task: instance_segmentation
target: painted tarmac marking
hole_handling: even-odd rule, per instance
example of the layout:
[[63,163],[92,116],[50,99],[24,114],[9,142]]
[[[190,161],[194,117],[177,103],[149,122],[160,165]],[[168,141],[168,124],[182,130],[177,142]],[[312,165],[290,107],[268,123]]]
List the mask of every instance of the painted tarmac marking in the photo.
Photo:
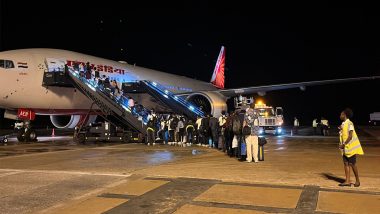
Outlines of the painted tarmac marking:
[[13,175],[21,173],[22,172],[17,172],[13,171],[11,172],[0,174],[0,177],[5,177],[6,176]]
[[88,172],[70,171],[52,170],[37,170],[19,169],[0,169],[0,171],[10,171],[20,173],[47,173],[58,174],[62,174],[81,175],[88,175],[103,176],[107,176],[124,177],[129,177],[132,175],[130,174],[123,174],[105,173],[98,173]]

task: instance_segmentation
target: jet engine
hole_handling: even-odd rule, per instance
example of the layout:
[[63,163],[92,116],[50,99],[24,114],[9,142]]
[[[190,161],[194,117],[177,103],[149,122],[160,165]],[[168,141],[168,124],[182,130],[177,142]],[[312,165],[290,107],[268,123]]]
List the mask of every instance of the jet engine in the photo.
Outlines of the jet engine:
[[80,124],[83,123],[86,125],[95,122],[97,115],[89,115],[86,119],[86,115],[50,115],[50,119],[53,125],[57,128],[62,128],[60,129],[67,128],[76,128],[74,127]]
[[217,92],[198,92],[196,93],[191,94],[187,97],[187,101],[191,102],[195,105],[201,108],[203,112],[207,113],[205,114],[210,114],[216,117],[220,116],[222,111],[226,111],[227,109],[226,99],[224,96]]

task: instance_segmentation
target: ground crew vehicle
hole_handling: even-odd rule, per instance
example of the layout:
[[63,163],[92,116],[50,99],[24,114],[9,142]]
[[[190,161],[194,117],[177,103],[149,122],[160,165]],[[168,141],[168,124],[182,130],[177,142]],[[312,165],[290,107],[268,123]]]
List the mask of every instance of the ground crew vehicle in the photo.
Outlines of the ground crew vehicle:
[[98,123],[93,123],[88,126],[83,126],[80,130],[76,129],[74,135],[74,141],[79,142],[77,143],[94,142],[102,141],[105,142],[119,142],[128,143],[137,142],[141,143],[143,141],[143,137],[140,133],[131,131],[124,130],[120,128],[116,127],[108,122],[100,122]]
[[370,114],[370,119],[369,123],[373,125],[379,125],[380,123],[380,112],[374,112]]
[[284,120],[283,115],[283,111],[282,107],[276,107],[268,106],[260,101],[255,104],[255,108],[254,109],[258,112],[259,118],[259,124],[260,128],[259,132],[260,134],[271,133],[277,135],[283,134],[283,130],[282,127]]
[[[282,128],[284,121],[283,115],[283,111],[282,107],[277,107],[275,108],[271,106],[267,106],[266,104],[261,101],[258,101],[255,105],[254,110],[258,113],[260,130],[259,129],[259,134],[271,133],[274,134],[278,135],[283,134],[283,130]],[[237,109],[245,109],[251,106],[254,102],[254,101],[253,97],[248,97],[238,96],[240,97],[235,97],[234,101],[236,110]]]

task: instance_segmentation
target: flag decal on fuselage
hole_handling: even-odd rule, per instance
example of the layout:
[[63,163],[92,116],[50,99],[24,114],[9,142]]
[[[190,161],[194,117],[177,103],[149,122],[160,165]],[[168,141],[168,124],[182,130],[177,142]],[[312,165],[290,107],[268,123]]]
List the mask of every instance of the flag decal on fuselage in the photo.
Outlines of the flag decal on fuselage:
[[28,68],[28,66],[26,62],[17,62],[18,68]]

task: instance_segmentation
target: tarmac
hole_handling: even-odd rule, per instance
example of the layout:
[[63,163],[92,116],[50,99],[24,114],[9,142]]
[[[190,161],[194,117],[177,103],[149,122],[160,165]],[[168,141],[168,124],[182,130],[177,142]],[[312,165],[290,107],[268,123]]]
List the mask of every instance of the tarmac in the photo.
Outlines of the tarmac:
[[100,144],[77,145],[72,143],[69,137],[44,138],[46,141],[35,143],[10,143],[6,146],[0,146],[0,213],[377,213],[380,208],[380,142],[376,136],[358,134],[366,155],[358,157],[358,167],[361,180],[361,187],[341,187],[337,185],[345,179],[341,155],[337,147],[339,138],[332,136],[328,137],[316,136],[268,136],[268,144],[264,146],[265,160],[258,163],[241,162],[217,150],[198,146],[186,147],[176,147],[164,145],[148,146],[140,144]]

